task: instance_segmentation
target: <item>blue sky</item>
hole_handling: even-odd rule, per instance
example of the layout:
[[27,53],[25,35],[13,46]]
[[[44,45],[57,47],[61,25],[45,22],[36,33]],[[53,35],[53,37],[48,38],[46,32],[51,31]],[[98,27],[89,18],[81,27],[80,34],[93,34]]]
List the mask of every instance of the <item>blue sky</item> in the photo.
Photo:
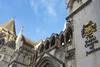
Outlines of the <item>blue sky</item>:
[[29,38],[35,41],[37,41],[41,39],[43,39],[47,37],[50,37],[52,33],[59,33],[62,29],[63,31],[64,21],[65,23],[66,13],[67,13],[66,10],[65,0],[0,0],[0,24],[2,24],[12,18],[16,19],[15,20],[16,30],[18,34],[20,27],[20,26],[24,26],[24,30],[23,34]]

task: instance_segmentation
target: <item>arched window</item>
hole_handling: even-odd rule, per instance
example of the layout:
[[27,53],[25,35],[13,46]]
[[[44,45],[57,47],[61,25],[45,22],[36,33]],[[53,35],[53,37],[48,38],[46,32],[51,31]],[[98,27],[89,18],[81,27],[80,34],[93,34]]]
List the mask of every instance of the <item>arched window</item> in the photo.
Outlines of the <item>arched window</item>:
[[45,47],[46,51],[50,46],[50,44],[49,40],[46,40],[45,43]]
[[44,51],[44,45],[43,42],[40,46],[40,53]]
[[51,39],[51,46],[55,45],[55,36],[52,36]]
[[64,34],[61,34],[60,41],[60,43],[63,47],[64,43]]
[[65,32],[66,41],[67,43],[70,42],[72,37],[73,37],[73,33],[71,25],[70,27],[69,25]]

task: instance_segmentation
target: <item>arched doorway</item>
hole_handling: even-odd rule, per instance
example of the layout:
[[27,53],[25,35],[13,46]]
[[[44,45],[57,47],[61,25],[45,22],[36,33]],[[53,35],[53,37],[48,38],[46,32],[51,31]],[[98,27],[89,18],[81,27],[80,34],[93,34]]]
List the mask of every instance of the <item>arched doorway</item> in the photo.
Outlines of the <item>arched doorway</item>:
[[36,65],[36,67],[60,67],[60,66],[57,61],[50,57],[45,57],[43,58],[39,61],[38,62]]

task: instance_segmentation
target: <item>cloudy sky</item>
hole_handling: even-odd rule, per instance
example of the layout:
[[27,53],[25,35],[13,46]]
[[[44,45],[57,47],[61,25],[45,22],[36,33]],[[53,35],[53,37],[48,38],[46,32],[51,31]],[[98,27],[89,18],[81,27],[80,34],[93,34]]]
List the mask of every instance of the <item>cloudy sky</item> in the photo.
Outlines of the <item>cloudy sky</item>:
[[12,18],[16,19],[15,20],[16,30],[18,34],[20,27],[20,26],[24,26],[24,30],[23,34],[29,38],[35,41],[46,38],[47,37],[51,37],[49,36],[53,33],[59,33],[62,29],[63,31],[63,28],[66,16],[66,9],[65,0],[0,0],[0,24],[2,24],[11,19]]

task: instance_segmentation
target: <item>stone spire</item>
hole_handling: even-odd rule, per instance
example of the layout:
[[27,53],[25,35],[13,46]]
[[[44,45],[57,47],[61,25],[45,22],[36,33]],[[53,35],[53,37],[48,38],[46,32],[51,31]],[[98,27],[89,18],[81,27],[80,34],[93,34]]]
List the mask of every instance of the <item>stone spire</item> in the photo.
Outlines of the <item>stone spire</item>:
[[13,18],[7,22],[3,25],[1,26],[4,28],[16,35],[15,26],[15,22]]

